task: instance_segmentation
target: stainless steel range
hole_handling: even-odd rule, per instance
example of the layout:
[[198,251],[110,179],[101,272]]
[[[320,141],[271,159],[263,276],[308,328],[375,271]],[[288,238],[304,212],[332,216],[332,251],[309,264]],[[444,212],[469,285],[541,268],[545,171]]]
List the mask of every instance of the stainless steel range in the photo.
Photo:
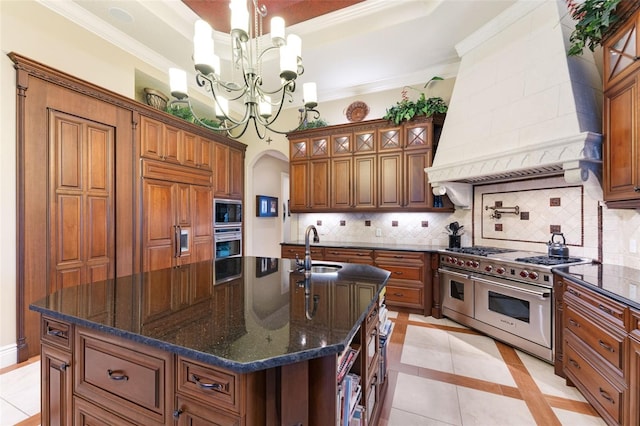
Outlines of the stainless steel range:
[[535,252],[527,252],[480,246],[445,249],[440,254],[440,266],[439,270],[443,296],[442,311],[444,315],[460,323],[483,332],[493,337],[549,362],[553,362],[554,357],[553,338],[553,275],[550,268],[575,263],[591,263],[589,259],[573,257],[551,257]]

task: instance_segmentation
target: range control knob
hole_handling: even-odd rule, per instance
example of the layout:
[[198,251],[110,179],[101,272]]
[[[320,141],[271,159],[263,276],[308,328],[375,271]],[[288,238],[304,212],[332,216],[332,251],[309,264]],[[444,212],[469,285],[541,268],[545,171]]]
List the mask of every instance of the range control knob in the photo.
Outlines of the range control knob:
[[458,260],[457,261],[457,265],[459,266],[463,266],[464,264],[464,260],[460,259]]
[[533,272],[529,272],[528,277],[533,280],[537,280],[539,275],[537,274],[539,273],[535,272],[531,271]]
[[519,275],[524,278],[528,277],[529,273],[527,270],[522,270]]
[[493,266],[491,265],[486,265],[484,269],[485,269],[486,272],[491,272],[493,270]]
[[466,265],[467,267],[478,268],[479,264],[479,262],[474,260],[468,260],[466,263]]
[[496,271],[499,274],[504,274],[506,272],[506,268],[502,267],[498,267]]

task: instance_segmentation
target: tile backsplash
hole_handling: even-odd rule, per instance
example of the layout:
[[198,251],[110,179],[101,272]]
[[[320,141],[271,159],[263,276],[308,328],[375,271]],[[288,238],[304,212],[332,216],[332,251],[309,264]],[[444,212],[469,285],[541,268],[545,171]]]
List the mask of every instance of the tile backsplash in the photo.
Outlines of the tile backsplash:
[[[452,214],[434,213],[313,213],[292,215],[292,239],[303,239],[306,226],[310,224],[316,225],[322,241],[404,244],[447,246],[448,235],[444,228],[454,220],[465,226],[461,246],[479,245],[501,247],[540,252],[547,252],[547,243],[551,238],[551,232],[558,230],[564,234],[571,255],[591,258],[607,263],[640,269],[640,213],[636,210],[620,210],[608,209],[602,201],[601,183],[591,174],[589,179],[581,185],[569,184],[561,177],[476,186],[474,190],[474,201],[472,210],[457,210]],[[492,210],[484,207],[500,204],[504,207],[519,206],[519,214],[505,214],[499,219],[490,218]]]
[[534,243],[545,243],[549,241],[551,232],[562,232],[568,245],[583,246],[583,223],[584,219],[583,202],[583,187],[581,186],[558,187],[500,192],[487,192],[480,195],[482,213],[481,217],[480,232],[482,238],[489,240],[513,240]]

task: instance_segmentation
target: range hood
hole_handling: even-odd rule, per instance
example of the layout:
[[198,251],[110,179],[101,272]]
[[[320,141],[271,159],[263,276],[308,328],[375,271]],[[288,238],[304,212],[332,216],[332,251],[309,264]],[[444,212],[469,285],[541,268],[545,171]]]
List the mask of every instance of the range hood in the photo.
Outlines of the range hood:
[[455,47],[461,60],[447,115],[432,166],[425,169],[436,195],[447,194],[456,206],[467,208],[471,206],[474,184],[501,182],[546,176],[563,175],[569,183],[584,182],[592,172],[599,178],[602,160],[601,116],[602,112],[602,83],[592,54],[588,52],[581,57],[567,57],[568,39],[574,25],[563,0],[521,0]]

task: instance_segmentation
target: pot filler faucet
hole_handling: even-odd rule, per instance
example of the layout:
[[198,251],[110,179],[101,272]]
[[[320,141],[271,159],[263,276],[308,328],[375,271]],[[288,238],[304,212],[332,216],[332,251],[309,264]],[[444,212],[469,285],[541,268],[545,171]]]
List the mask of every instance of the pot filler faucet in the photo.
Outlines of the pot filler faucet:
[[314,225],[310,225],[306,228],[305,235],[305,246],[304,269],[306,271],[310,271],[312,264],[310,244],[309,237],[310,237],[310,233],[312,230],[314,235],[313,240],[314,243],[319,243],[319,238],[316,227]]

